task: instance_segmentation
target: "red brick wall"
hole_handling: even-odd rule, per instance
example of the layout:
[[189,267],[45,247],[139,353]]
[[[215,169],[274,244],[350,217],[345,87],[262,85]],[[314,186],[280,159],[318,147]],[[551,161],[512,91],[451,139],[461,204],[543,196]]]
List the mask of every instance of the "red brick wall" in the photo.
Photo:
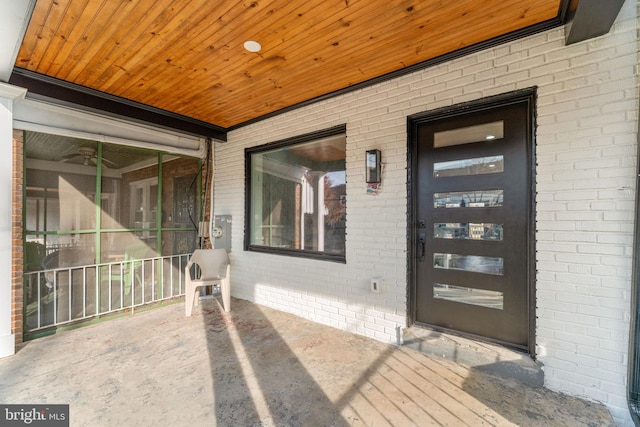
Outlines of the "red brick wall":
[[13,130],[13,168],[12,191],[12,289],[12,330],[15,335],[16,344],[22,343],[23,339],[23,225],[23,185],[24,181],[23,168],[23,131]]

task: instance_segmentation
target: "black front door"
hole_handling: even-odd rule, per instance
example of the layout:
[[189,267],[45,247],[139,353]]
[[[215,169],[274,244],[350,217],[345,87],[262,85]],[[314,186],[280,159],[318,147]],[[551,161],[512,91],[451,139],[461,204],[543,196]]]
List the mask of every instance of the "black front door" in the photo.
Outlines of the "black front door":
[[529,348],[531,289],[531,180],[531,96],[523,99],[475,109],[466,108],[461,114],[450,113],[442,117],[417,119],[413,121],[413,151],[414,225],[412,230],[414,235],[413,269],[415,318],[416,322],[479,336],[523,348]]

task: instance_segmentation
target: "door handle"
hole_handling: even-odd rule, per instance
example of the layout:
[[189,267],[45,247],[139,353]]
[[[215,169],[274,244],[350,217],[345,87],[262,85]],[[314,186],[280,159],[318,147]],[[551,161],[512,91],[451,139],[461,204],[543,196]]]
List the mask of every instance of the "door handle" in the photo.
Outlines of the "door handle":
[[418,233],[418,237],[417,244],[418,242],[417,253],[417,257],[419,261],[420,262],[424,262],[425,256],[425,248],[426,234],[424,233]]

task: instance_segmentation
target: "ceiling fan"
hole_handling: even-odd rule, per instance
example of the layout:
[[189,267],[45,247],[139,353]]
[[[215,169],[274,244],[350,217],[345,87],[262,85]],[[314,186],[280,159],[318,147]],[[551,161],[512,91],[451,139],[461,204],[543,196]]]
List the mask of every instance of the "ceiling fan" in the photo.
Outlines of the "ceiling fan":
[[[67,162],[72,160],[76,158],[81,158],[83,166],[97,165],[97,154],[95,149],[91,147],[84,147],[82,146],[77,148],[77,152],[70,154],[64,156],[62,162]],[[103,166],[111,168],[116,168],[117,166],[115,163],[103,157],[102,162]]]

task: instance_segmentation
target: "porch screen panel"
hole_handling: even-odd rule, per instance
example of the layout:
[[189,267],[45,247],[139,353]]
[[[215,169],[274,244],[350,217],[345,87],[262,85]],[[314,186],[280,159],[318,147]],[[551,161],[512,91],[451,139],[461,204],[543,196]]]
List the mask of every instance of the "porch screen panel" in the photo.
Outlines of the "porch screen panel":
[[200,163],[198,159],[184,157],[178,158],[164,155],[162,165],[162,251],[163,255],[173,255],[191,253],[199,244],[197,234],[198,224],[201,220],[200,213],[200,195],[202,175],[200,171]]
[[199,245],[197,230],[201,215],[201,163],[199,159],[164,153],[153,150],[28,131],[25,135],[25,191],[24,208],[25,263],[25,331],[29,332],[180,295],[184,292],[182,268],[191,252]]
[[97,146],[95,142],[66,138],[63,144],[51,144],[46,135],[36,134],[28,138],[25,148],[25,163],[26,167],[25,182],[25,238],[27,245],[25,264],[28,272],[46,267],[69,267],[80,262],[95,262],[95,211],[97,168],[96,169]]

